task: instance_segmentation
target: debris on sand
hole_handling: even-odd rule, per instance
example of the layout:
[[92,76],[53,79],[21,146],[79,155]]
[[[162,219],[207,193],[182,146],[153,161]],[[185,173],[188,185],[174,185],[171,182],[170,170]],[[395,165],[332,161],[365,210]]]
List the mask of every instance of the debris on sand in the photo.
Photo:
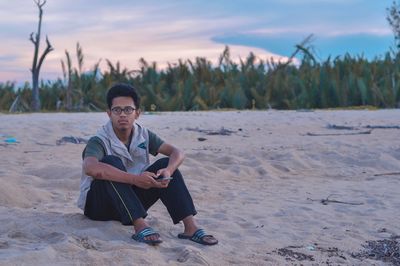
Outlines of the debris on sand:
[[202,133],[205,133],[207,135],[223,135],[228,136],[232,134],[232,133],[236,133],[236,131],[229,130],[224,128],[225,127],[221,127],[221,129],[217,130],[210,130],[200,129],[197,127],[195,128],[186,128],[186,130],[190,131],[194,131]]
[[396,266],[400,266],[400,244],[397,240],[400,236],[393,236],[389,239],[380,240],[372,241],[367,241],[365,245],[361,245],[364,247],[364,250],[358,253],[353,253],[352,256],[353,257],[361,260],[366,258],[374,260],[382,261]]
[[286,260],[289,261],[295,261],[293,260],[300,261],[314,261],[314,257],[311,255],[309,255],[294,251],[288,248],[281,248],[276,251],[274,251],[278,253],[278,255],[285,257]]
[[81,144],[85,144],[89,141],[88,140],[80,137],[66,136],[65,136],[60,139],[56,141],[57,146],[58,145],[61,145],[66,143]]

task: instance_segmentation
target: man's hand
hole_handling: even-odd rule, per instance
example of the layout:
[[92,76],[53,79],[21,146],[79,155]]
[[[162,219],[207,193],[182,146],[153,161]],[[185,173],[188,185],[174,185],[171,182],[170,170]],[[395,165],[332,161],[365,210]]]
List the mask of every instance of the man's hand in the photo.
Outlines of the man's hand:
[[[163,168],[158,170],[156,176],[158,177],[156,178],[163,177],[171,177],[171,171],[167,168]],[[158,180],[158,183],[160,183],[164,185],[168,186],[168,185],[171,180],[172,179],[166,179],[164,180]]]
[[156,181],[155,178],[157,178],[157,175],[151,172],[144,172],[141,174],[136,176],[133,181],[134,185],[141,188],[145,189],[154,188],[164,188],[168,187],[169,181]]
[[163,169],[159,169],[157,172],[157,175],[155,176],[160,177],[158,176],[170,177],[172,173],[171,172],[168,168],[161,168]]

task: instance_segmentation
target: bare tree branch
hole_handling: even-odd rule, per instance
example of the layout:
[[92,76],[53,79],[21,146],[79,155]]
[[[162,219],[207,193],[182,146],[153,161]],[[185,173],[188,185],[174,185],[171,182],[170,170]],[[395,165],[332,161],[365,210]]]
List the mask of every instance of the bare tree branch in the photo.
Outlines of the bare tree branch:
[[46,4],[46,0],[43,1],[43,4],[41,0],[34,0],[34,1],[36,4],[40,9]]
[[294,58],[301,49],[310,41],[313,36],[313,34],[311,34],[305,38],[300,44],[296,45],[296,49],[289,58],[287,62],[282,65],[279,66],[279,68],[284,68],[288,65],[291,64]]
[[48,53],[49,53],[54,50],[54,49],[50,43],[47,36],[46,37],[46,42],[47,46],[45,50],[41,56],[39,60],[38,67],[37,67],[39,72],[41,67],[41,66],[44,60]]
[[30,39],[31,42],[35,45],[36,45],[36,42],[33,37],[34,33],[35,32],[32,32],[29,39]]

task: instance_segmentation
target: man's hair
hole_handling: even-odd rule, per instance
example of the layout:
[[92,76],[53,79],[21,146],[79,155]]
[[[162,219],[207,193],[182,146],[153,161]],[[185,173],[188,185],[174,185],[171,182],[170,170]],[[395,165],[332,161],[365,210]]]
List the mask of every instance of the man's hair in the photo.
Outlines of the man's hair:
[[140,108],[140,97],[135,88],[134,87],[124,83],[117,83],[110,88],[107,93],[107,104],[109,109],[111,109],[113,99],[117,97],[130,97],[132,98],[136,108]]

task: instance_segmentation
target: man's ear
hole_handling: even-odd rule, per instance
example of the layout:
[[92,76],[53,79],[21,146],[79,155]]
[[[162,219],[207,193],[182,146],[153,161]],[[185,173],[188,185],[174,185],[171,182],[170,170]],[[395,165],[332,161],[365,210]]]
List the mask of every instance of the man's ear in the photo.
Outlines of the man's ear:
[[112,110],[108,109],[106,111],[110,119],[111,115],[111,111]]
[[140,108],[136,110],[136,119],[138,119],[141,113],[141,109]]

